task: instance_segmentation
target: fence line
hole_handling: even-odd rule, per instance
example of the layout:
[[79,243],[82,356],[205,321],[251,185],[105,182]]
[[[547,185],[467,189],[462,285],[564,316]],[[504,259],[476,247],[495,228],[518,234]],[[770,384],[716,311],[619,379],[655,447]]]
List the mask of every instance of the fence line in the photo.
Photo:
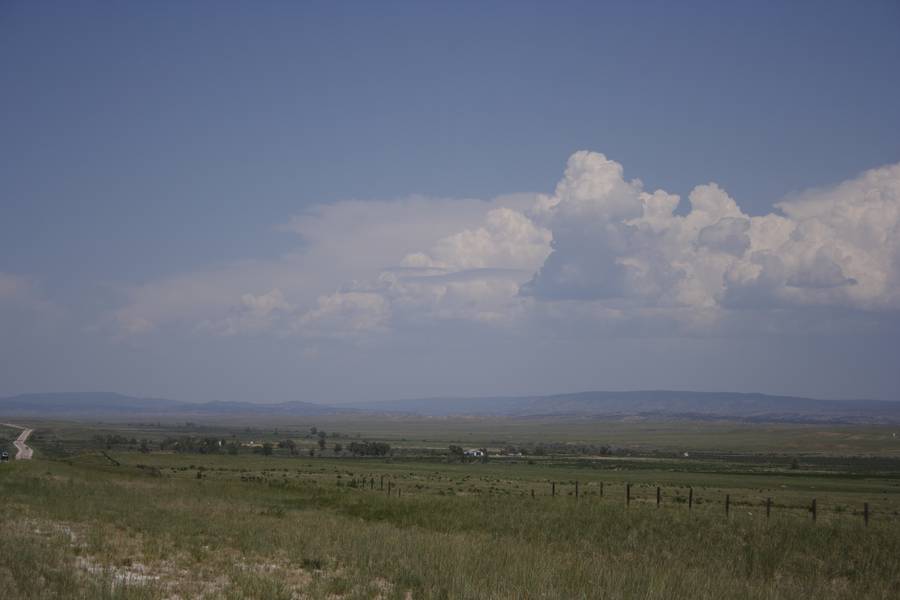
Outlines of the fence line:
[[[813,523],[817,522],[820,510],[817,498],[812,498],[808,506],[782,505],[781,515],[797,516],[797,510],[804,510]],[[575,500],[592,495],[604,499],[605,481],[596,482],[598,493],[592,494],[590,490],[582,494],[581,481],[575,480],[566,483],[572,486],[569,496],[574,495]],[[389,476],[385,488],[385,475],[379,475],[378,491],[386,491],[386,495],[390,497],[396,491],[397,498],[402,496],[400,488]],[[845,512],[862,516],[864,525],[868,526],[873,512],[869,502],[863,502],[862,512],[839,510],[830,511],[831,516],[841,515]],[[358,480],[354,477],[348,487],[375,491],[376,484],[375,476],[363,477]],[[755,503],[744,501],[732,502],[731,494],[726,493],[722,502],[726,517],[730,517],[733,506],[754,507]],[[625,506],[630,507],[633,501],[641,503],[653,502],[651,499],[634,496],[632,492],[633,484],[627,481],[624,485],[625,491]],[[779,508],[770,496],[761,501],[767,521],[772,517],[773,509]],[[655,490],[655,504],[658,509],[665,505],[663,487],[656,485]],[[693,486],[687,486],[687,511],[693,511],[695,500]],[[556,498],[560,482],[550,481],[550,498]],[[676,493],[674,502],[669,502],[669,506],[684,503],[685,499]],[[698,502],[718,504],[716,500],[697,498]],[[536,490],[532,487],[529,491],[531,499],[537,499]],[[889,514],[884,516],[892,520]],[[676,486],[680,490],[684,486]]]

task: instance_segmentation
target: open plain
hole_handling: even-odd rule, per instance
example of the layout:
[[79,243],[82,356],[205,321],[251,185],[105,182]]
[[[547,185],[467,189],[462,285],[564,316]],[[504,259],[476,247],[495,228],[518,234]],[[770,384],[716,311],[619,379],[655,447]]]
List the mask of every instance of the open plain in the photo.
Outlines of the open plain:
[[[852,598],[894,598],[900,591],[900,447],[891,427],[750,425],[735,423],[650,422],[566,423],[552,420],[413,419],[324,418],[238,425],[227,423],[32,423],[35,460],[4,464],[0,476],[5,518],[0,533],[1,555],[17,557],[0,566],[0,596],[11,598]],[[459,454],[471,449],[485,449],[485,458]],[[0,429],[8,441],[17,431]]]

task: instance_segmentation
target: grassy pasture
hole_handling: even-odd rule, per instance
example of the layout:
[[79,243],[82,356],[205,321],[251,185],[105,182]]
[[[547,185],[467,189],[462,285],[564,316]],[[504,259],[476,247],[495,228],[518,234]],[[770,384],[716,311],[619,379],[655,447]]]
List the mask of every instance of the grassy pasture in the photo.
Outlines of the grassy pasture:
[[[306,424],[249,427],[170,425],[146,427],[124,425],[41,423],[36,434],[37,460],[4,465],[0,477],[5,516],[0,527],[0,556],[19,556],[0,565],[0,598],[634,598],[895,598],[900,592],[900,471],[888,452],[872,452],[876,457],[839,457],[820,447],[803,453],[800,468],[792,469],[783,456],[756,455],[746,447],[689,459],[654,455],[656,447],[638,432],[631,437],[649,450],[630,456],[606,457],[571,455],[492,457],[488,462],[462,463],[425,451],[459,441],[458,431],[429,439],[427,432],[396,431],[379,439],[406,443],[394,457],[374,458],[292,455],[278,449],[269,457],[242,448],[238,455],[136,451],[127,444],[99,450],[91,440],[99,431],[157,440],[174,435],[219,435],[245,441],[295,436],[299,443],[313,445]],[[327,429],[342,432],[332,440],[374,439],[380,423],[362,432],[334,423]],[[859,511],[868,501],[873,515],[867,528]],[[816,497],[819,516],[814,524],[807,506]],[[776,502],[767,520],[762,502],[769,496]],[[526,429],[514,434],[514,444],[529,441]],[[625,506],[625,484],[632,484],[632,504]],[[693,487],[694,507],[687,510],[688,486]],[[724,495],[731,497],[731,513],[725,517]],[[656,507],[656,486],[662,487],[662,505]],[[855,436],[879,435],[865,428]],[[560,440],[541,430],[547,441]]]
[[105,431],[153,439],[180,434],[236,436],[241,438],[274,441],[288,437],[302,438],[313,425],[328,432],[339,432],[339,442],[363,438],[389,441],[394,448],[415,448],[431,447],[445,450],[450,443],[480,446],[551,442],[570,443],[603,443],[638,451],[740,453],[779,455],[876,456],[900,458],[900,427],[883,425],[863,426],[859,425],[770,423],[760,424],[721,421],[651,420],[636,418],[602,420],[562,418],[532,418],[518,419],[498,418],[353,416],[288,417],[275,419],[270,417],[205,420],[201,424],[171,419],[144,423],[112,422],[79,423],[29,420],[32,426],[43,426],[61,440],[72,442],[87,440],[94,433]]
[[900,427],[890,426],[811,425],[801,424],[755,424],[713,421],[622,419],[600,420],[592,419],[546,418],[510,419],[504,418],[376,418],[331,417],[317,419],[312,423],[329,431],[333,429],[394,442],[447,444],[461,442],[477,445],[497,445],[528,442],[600,442],[638,450],[740,452],[787,454],[877,455],[900,457]]
[[[0,424],[0,452],[6,451],[9,455],[10,460],[14,460],[17,452],[14,442],[22,432],[21,429]],[[0,421],[4,421],[1,418]]]

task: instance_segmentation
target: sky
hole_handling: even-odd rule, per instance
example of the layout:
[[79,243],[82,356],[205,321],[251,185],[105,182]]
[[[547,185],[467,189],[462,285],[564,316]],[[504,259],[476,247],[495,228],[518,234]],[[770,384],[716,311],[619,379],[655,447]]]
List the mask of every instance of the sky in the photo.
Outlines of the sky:
[[837,2],[51,2],[0,1],[0,394],[104,390],[185,400],[355,402],[415,397],[541,394],[587,390],[670,389],[779,393],[829,398],[900,399],[900,4],[895,1]]

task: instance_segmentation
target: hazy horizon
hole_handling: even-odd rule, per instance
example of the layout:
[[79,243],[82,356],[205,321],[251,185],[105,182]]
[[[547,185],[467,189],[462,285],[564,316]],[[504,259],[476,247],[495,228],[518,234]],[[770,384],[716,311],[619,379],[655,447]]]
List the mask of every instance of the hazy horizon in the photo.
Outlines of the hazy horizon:
[[111,390],[82,390],[32,391],[3,395],[0,399],[22,396],[111,395],[143,400],[160,400],[199,404],[213,402],[232,402],[254,404],[277,404],[295,402],[318,404],[323,406],[348,407],[372,404],[385,404],[421,401],[501,399],[519,399],[585,395],[594,393],[615,394],[666,393],[709,395],[758,395],[772,397],[792,397],[802,399],[816,400],[874,402],[900,402],[898,399],[857,397],[836,397],[830,398],[798,395],[794,394],[771,394],[749,391],[687,389],[585,389],[526,395],[504,394],[457,396],[415,396],[378,399],[369,398],[353,400],[325,400],[314,398],[299,398],[277,401],[271,401],[257,397],[228,400],[219,399],[203,400],[175,397],[166,397],[126,394]]
[[900,80],[900,4],[874,3],[610,4],[499,2],[458,6],[409,3],[180,4],[7,2],[0,9],[0,394],[109,390],[134,396],[201,402],[214,400],[342,403],[435,397],[530,396],[592,390],[672,390],[760,393],[830,399],[900,399]]

